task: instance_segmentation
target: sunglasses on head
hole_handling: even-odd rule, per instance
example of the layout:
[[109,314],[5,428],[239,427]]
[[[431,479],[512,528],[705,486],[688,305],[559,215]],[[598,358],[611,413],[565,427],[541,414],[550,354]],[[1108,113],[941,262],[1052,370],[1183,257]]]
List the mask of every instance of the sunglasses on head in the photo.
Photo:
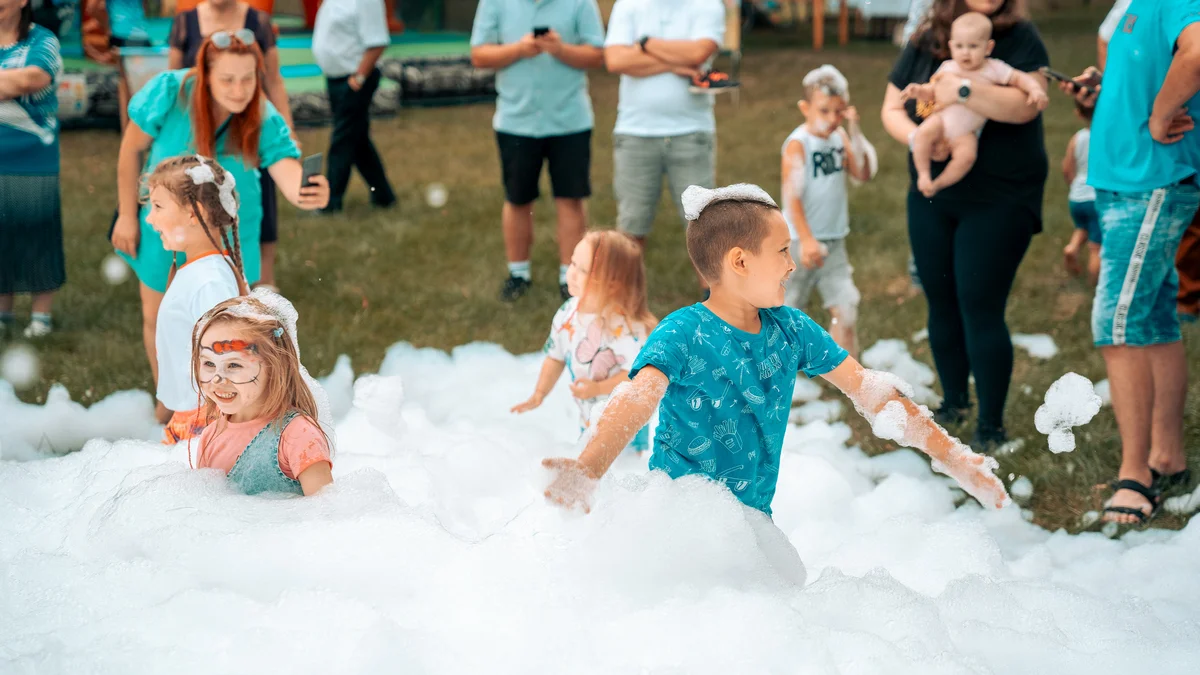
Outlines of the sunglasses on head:
[[238,39],[244,46],[251,46],[256,44],[254,32],[248,29],[244,28],[236,31],[220,31],[213,33],[210,37],[212,44],[219,49],[225,50],[231,46],[233,37]]

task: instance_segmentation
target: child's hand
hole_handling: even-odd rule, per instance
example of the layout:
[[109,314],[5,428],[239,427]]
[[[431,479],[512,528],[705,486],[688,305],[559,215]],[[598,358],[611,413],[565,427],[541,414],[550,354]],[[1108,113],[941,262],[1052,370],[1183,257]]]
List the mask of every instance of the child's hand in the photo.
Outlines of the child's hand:
[[1067,272],[1072,276],[1079,276],[1082,272],[1079,257],[1081,248],[1073,243],[1069,243],[1063,250],[1064,258],[1064,266]]
[[528,412],[535,409],[541,405],[544,399],[544,395],[536,391],[528,400],[517,405],[511,408],[510,412],[520,414]]
[[990,458],[973,452],[963,446],[960,450],[952,453],[948,463],[942,465],[942,470],[957,481],[964,490],[986,507],[999,509],[1008,504],[1010,499],[1000,479],[994,474],[992,466],[995,461],[989,462]]
[[859,114],[854,106],[849,106],[844,110],[843,115],[846,121],[852,124],[858,124],[860,120]]
[[565,458],[552,458],[542,460],[543,467],[555,473],[553,480],[544,492],[546,499],[568,510],[580,507],[586,513],[590,512],[592,496],[599,479],[584,465],[575,459]]
[[1036,106],[1039,111],[1044,111],[1048,105],[1049,100],[1047,94],[1040,87],[1032,89],[1027,98],[1027,104]]
[[604,394],[605,392],[601,391],[599,384],[592,380],[587,378],[581,378],[570,384],[570,389],[573,395],[578,399],[583,400],[587,400],[595,398]]
[[816,269],[822,267],[823,265],[827,249],[815,238],[809,237],[810,238],[800,240],[800,264],[807,269]]

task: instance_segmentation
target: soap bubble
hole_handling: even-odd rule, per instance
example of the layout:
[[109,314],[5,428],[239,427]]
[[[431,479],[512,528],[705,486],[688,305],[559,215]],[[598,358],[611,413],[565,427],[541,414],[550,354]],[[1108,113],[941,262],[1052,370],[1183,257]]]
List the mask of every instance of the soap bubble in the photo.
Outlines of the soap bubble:
[[102,265],[102,275],[107,282],[112,285],[118,285],[123,283],[128,279],[130,270],[125,261],[115,254],[110,254],[104,258]]
[[448,202],[448,193],[444,185],[440,183],[433,183],[426,188],[426,200],[430,207],[435,208],[441,208]]
[[19,390],[28,388],[37,382],[39,374],[39,362],[36,352],[30,347],[26,345],[16,345],[6,350],[0,360],[0,377],[12,384],[14,388]]

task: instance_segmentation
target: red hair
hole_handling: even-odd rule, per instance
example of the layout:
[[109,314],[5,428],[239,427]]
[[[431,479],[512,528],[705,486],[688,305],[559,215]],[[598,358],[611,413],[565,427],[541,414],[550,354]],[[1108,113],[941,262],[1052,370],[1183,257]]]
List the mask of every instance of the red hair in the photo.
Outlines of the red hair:
[[264,96],[262,90],[263,74],[265,70],[264,58],[257,44],[246,45],[236,38],[231,38],[229,48],[220,49],[212,45],[211,37],[205,39],[197,53],[196,65],[187,76],[188,80],[195,79],[191,99],[191,115],[195,148],[198,154],[209,157],[217,157],[215,132],[218,127],[212,111],[212,97],[209,79],[211,69],[217,58],[224,54],[237,55],[252,55],[255,59],[258,82],[251,100],[243,111],[231,117],[226,136],[226,142],[229,152],[242,158],[246,165],[255,167],[258,163],[258,152],[264,107]]

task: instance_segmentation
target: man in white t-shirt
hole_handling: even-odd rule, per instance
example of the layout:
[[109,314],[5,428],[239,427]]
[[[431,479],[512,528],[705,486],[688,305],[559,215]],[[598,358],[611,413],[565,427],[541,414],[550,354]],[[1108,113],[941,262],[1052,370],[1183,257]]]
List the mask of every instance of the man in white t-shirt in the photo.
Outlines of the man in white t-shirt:
[[1098,31],[1097,44],[1097,67],[1103,72],[1106,62],[1108,45],[1119,23],[1126,13],[1132,0],[1116,0],[1112,8],[1102,23]]
[[621,74],[618,111],[614,134],[614,189],[618,204],[618,228],[643,242],[649,233],[661,194],[663,173],[667,175],[673,201],[683,218],[681,195],[690,184],[711,188],[715,185],[715,120],[711,93],[690,93],[693,79],[718,52],[725,33],[725,7],[722,0],[617,0],[612,10],[605,45],[605,58],[608,71]]
[[373,97],[380,83],[381,75],[376,63],[390,43],[384,0],[324,0],[316,16],[312,44],[315,61],[325,76],[333,121],[327,163],[327,176],[330,187],[330,200],[323,213],[341,212],[343,198],[353,167],[357,168],[370,189],[372,205],[384,208],[395,205],[396,197],[389,182],[382,162],[369,136],[369,112]]

